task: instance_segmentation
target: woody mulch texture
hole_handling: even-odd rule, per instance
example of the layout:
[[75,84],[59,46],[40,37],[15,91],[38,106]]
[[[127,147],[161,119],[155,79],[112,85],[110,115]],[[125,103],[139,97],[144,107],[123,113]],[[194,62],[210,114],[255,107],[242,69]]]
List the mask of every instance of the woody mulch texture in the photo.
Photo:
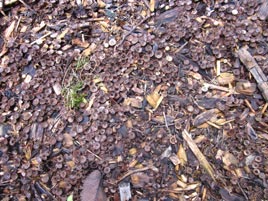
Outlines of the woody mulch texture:
[[[242,1],[208,0],[145,0],[141,1],[127,0],[53,0],[5,1],[0,2],[0,101],[0,200],[98,200],[205,200],[268,200],[268,86],[267,82],[268,66],[268,8],[267,1],[246,0]],[[95,194],[91,199],[88,194]]]

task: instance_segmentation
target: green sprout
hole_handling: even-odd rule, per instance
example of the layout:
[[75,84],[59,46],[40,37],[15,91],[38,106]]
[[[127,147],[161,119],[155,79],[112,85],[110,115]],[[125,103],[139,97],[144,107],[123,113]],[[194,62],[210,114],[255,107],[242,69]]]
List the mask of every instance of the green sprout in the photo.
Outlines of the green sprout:
[[76,66],[76,70],[80,70],[81,69],[89,62],[89,58],[87,57],[85,57],[81,56],[78,60]]
[[81,92],[83,88],[83,84],[84,85],[82,81],[73,81],[69,86],[64,88],[63,91],[63,95],[65,98],[66,105],[70,107],[71,108],[77,108],[79,107],[81,103],[86,103],[87,101],[85,97],[87,96]]

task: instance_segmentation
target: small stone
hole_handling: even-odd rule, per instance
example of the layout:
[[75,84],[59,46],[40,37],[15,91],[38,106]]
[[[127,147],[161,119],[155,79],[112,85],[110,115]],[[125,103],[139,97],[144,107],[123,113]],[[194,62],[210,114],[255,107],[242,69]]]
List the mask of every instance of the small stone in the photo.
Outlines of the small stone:
[[169,55],[167,57],[166,55],[166,60],[170,62],[174,59]]
[[116,44],[116,40],[113,38],[112,37],[109,41],[109,45],[111,46],[115,46]]
[[235,15],[239,14],[238,13],[238,10],[234,9],[233,11],[232,9],[232,14]]

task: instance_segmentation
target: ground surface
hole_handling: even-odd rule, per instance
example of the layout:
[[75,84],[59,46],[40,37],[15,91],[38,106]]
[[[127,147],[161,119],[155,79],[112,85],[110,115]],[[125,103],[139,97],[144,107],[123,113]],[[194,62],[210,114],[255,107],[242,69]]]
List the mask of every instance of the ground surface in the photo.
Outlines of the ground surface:
[[0,95],[1,100],[0,113],[0,196],[2,200],[65,200],[73,193],[73,200],[79,200],[83,182],[88,174],[97,169],[101,171],[104,192],[110,200],[119,200],[119,185],[123,183],[130,184],[132,200],[268,200],[268,162],[268,110],[261,92],[256,87],[256,81],[239,59],[237,52],[242,46],[248,46],[249,53],[254,57],[267,79],[268,67],[268,25],[264,15],[260,10],[260,2],[255,0],[235,1],[192,1],[188,0],[152,1],[86,1],[62,0],[38,1],[30,0],[25,2],[21,1],[3,6],[0,21],[0,56],[1,60]]

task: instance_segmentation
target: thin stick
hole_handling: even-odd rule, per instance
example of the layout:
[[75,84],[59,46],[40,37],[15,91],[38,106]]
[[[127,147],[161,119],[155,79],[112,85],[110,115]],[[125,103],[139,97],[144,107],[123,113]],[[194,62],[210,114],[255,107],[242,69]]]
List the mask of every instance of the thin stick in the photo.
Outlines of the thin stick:
[[142,168],[130,171],[123,176],[117,181],[118,183],[124,179],[132,174],[139,172],[145,171],[151,169],[151,167],[146,167]]
[[97,158],[100,160],[104,160],[103,159],[88,149],[87,150],[88,152],[92,154]]
[[35,43],[39,40],[41,40],[46,37],[50,35],[51,33],[52,32],[48,32],[48,33],[39,38],[31,43],[30,45],[36,44]]
[[248,200],[249,200],[244,190],[241,186],[239,182],[238,181],[238,185],[243,194],[247,201]]
[[142,24],[148,19],[151,17],[150,15],[144,18],[136,25],[128,32],[124,35],[122,39],[115,47],[115,49],[119,46],[125,41],[126,37],[130,35],[136,28]]
[[15,30],[17,32],[21,19],[21,16],[20,16],[17,23]]

